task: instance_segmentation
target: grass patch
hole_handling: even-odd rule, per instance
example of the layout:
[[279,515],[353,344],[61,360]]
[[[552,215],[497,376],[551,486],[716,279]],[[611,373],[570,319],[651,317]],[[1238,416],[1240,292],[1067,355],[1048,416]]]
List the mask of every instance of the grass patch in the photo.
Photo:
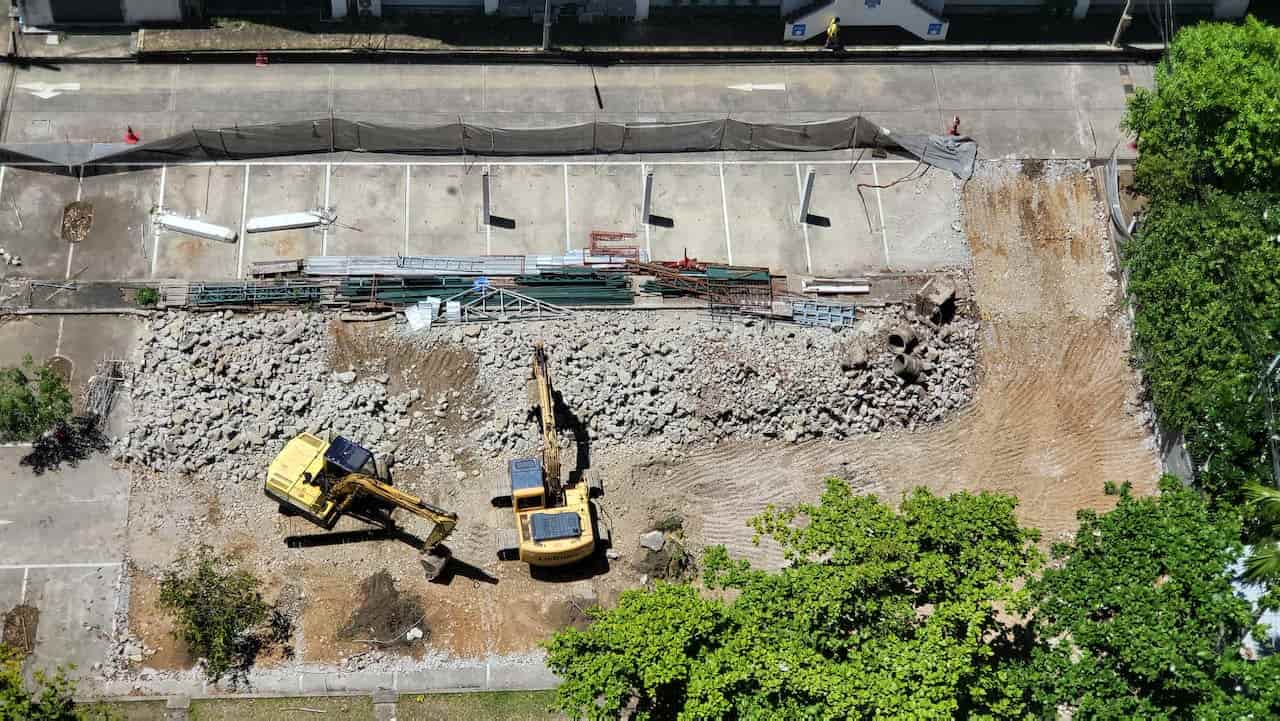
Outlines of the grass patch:
[[82,705],[90,711],[104,710],[109,713],[111,718],[117,721],[166,721],[166,703],[162,701],[135,701],[127,702],[91,703]]
[[[374,719],[372,697],[368,695],[352,697],[306,697],[234,700],[230,699],[192,700],[190,709],[189,721],[295,721],[325,719],[348,721],[370,721]],[[325,712],[319,713],[300,709],[312,709]]]
[[397,720],[402,721],[561,721],[567,718],[548,710],[555,697],[555,691],[528,691],[524,692],[493,692],[414,695],[400,695],[397,707]]

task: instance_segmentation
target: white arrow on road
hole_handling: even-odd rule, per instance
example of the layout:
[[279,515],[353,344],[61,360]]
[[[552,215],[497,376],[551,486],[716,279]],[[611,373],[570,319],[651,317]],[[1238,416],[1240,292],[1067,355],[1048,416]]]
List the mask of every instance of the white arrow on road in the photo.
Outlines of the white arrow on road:
[[785,83],[761,83],[757,84],[749,83],[744,84],[738,84],[727,86],[731,89],[746,92],[752,92],[758,90],[785,91],[786,87]]
[[59,95],[64,92],[79,91],[81,86],[78,82],[58,83],[32,82],[17,84],[18,88],[29,91],[33,95],[42,99],[50,99]]

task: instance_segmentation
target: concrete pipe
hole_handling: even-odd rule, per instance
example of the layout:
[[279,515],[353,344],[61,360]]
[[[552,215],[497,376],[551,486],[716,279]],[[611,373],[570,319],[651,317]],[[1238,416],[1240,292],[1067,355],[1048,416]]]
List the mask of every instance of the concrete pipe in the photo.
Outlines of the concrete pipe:
[[923,368],[923,364],[921,360],[914,356],[902,353],[894,355],[893,366],[894,373],[900,378],[909,383],[917,380]]
[[918,343],[919,339],[916,333],[911,327],[903,325],[894,328],[889,331],[888,338],[888,344],[891,350],[896,353],[910,353]]

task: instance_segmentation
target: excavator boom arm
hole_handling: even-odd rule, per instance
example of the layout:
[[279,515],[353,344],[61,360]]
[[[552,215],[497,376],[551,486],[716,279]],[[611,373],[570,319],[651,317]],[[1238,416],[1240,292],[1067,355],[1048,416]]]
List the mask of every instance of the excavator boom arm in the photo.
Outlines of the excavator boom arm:
[[337,482],[330,490],[331,498],[340,499],[340,509],[345,510],[359,493],[367,494],[432,522],[434,527],[425,542],[426,548],[432,548],[443,542],[452,532],[456,526],[458,518],[456,514],[445,510],[428,503],[419,498],[364,474],[349,474]]
[[552,499],[560,499],[562,492],[560,473],[560,450],[558,444],[558,435],[556,423],[554,394],[545,350],[541,342],[535,344],[533,367],[539,402],[544,440],[543,455],[543,463],[548,493]]

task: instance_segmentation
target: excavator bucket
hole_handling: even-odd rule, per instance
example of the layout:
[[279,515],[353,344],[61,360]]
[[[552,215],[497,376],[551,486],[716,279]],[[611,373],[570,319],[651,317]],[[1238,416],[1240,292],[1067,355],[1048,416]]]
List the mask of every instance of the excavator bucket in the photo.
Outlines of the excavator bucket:
[[436,548],[422,553],[419,559],[424,569],[426,579],[429,581],[435,581],[441,576],[449,561],[449,554],[443,548]]

